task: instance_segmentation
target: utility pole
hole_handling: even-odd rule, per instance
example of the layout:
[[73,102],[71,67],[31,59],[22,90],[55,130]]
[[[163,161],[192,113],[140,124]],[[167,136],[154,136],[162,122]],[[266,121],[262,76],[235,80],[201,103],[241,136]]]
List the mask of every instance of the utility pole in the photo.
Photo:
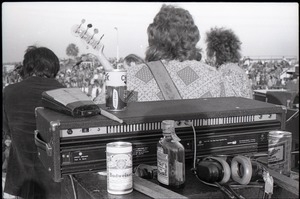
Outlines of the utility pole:
[[117,63],[119,60],[119,39],[118,36],[119,38],[118,33],[118,28],[116,27],[113,28],[116,30],[117,38]]

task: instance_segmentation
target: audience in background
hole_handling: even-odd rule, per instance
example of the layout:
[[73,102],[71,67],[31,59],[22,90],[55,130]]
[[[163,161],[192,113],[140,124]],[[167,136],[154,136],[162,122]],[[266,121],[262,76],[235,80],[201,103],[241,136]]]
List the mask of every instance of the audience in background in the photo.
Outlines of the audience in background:
[[[265,61],[253,61],[247,65],[242,63],[240,66],[248,75],[248,77],[251,81],[252,88],[253,90],[260,89],[286,89],[287,83],[293,79],[293,75],[286,73],[287,69],[293,66],[290,65],[282,64],[282,61],[278,60]],[[67,87],[71,87],[71,79],[76,81],[78,80],[77,71],[78,69],[74,68],[73,70],[69,69],[65,70],[63,69],[59,71],[57,77],[58,81]],[[82,79],[82,90],[86,93],[88,93],[88,85],[90,85],[91,81],[94,77],[93,75],[98,74],[98,80],[103,83],[104,73],[103,69],[100,67],[94,67],[97,69],[93,69],[93,74],[88,76],[84,79]],[[3,73],[3,88],[9,84],[13,84],[22,80],[20,76],[17,71],[12,71]],[[140,61],[131,61],[131,63],[126,63],[132,66],[140,64]],[[272,85],[269,80],[272,77]],[[89,71],[88,67],[86,70]]]

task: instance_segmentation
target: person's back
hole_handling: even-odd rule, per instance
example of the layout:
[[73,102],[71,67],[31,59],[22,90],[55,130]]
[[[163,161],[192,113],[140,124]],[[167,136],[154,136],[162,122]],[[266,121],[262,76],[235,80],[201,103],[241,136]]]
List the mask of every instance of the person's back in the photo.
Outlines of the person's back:
[[[3,99],[5,104],[6,115],[8,119],[10,124],[13,129],[9,129],[12,131],[17,130],[21,134],[27,132],[29,128],[31,130],[36,128],[35,123],[35,116],[34,112],[36,107],[42,106],[41,101],[41,95],[43,91],[64,87],[58,82],[54,79],[39,77],[30,77],[20,82],[9,85],[4,89],[3,94]],[[17,139],[13,140],[14,144],[19,146],[24,144],[32,142],[32,139],[25,136],[21,139]],[[26,144],[26,148],[28,153],[36,152],[36,147],[33,142],[30,144]],[[25,165],[27,164],[25,159],[23,159]],[[17,143],[21,141],[23,143]],[[30,142],[26,141],[31,140]]]
[[63,86],[53,79],[38,77],[30,77],[21,82],[10,85],[6,87],[3,93],[3,97],[5,102],[6,117],[9,122],[9,129],[12,141],[10,153],[8,160],[7,173],[6,177],[5,192],[15,195],[19,195],[25,198],[41,198],[39,197],[48,198],[46,195],[50,193],[45,190],[45,186],[49,190],[56,190],[56,195],[61,185],[52,183],[47,180],[49,175],[45,167],[41,163],[37,155],[37,150],[34,141],[34,130],[36,129],[34,112],[36,107],[42,106],[41,101],[41,93],[44,91],[58,88]]
[[218,69],[218,70],[222,75],[222,81],[224,85],[225,95],[227,97],[234,96],[239,97],[243,97],[252,99],[253,97],[251,82],[251,81],[246,73],[238,64],[234,63],[226,63],[221,65]]
[[[222,82],[221,74],[215,68],[201,62],[193,60],[189,60],[181,62],[173,60],[169,61],[162,60],[162,62],[165,66],[178,91],[180,95],[183,99],[201,98],[208,97],[218,97],[225,96],[224,89],[222,89],[224,86]],[[127,90],[133,90],[137,92],[137,101],[151,101],[164,100],[163,96],[161,92],[157,83],[148,67],[144,64],[140,64],[133,67],[129,67],[127,70]]]
[[35,108],[41,106],[41,95],[43,91],[65,87],[57,81],[55,77],[59,69],[59,60],[53,52],[45,48],[29,48],[24,57],[23,65],[25,73],[24,78],[21,82],[10,85],[5,88],[3,92],[3,130],[11,139],[10,153],[8,158],[8,162],[5,186],[4,191],[12,195],[20,196],[26,199],[36,199],[40,198],[47,199],[53,199],[60,196],[60,184],[53,181],[50,176],[47,170],[42,164],[37,154],[37,149],[34,140],[34,130],[36,129],[35,112]]

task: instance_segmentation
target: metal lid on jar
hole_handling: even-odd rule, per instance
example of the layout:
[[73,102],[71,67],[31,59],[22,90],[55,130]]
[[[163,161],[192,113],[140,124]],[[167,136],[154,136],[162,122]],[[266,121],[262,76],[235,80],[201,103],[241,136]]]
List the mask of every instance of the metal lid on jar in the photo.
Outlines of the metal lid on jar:
[[275,137],[279,138],[286,137],[291,137],[292,135],[292,133],[287,131],[283,131],[278,130],[274,131],[270,131],[269,133],[269,137]]

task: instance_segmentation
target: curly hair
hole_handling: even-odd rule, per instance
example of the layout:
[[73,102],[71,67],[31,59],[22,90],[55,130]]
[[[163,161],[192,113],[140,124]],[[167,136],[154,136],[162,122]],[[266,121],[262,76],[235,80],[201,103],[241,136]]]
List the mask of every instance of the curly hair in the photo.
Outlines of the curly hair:
[[26,78],[35,75],[35,76],[51,78],[55,78],[60,68],[60,65],[58,57],[56,56],[54,52],[49,49],[45,47],[43,47],[29,46],[26,51],[24,56],[22,72],[22,78]]
[[200,52],[201,50],[196,47],[196,45],[200,39],[200,35],[198,27],[195,24],[192,16],[187,10],[170,5],[163,4],[159,12],[155,17],[152,23],[148,27],[147,31],[148,35],[148,43],[149,45],[146,52],[146,61],[156,61],[161,59],[170,60],[177,60],[181,61],[190,60],[196,60],[200,61],[202,56]]
[[206,33],[206,38],[205,42],[207,43],[207,57],[211,59],[214,58],[216,59],[214,64],[217,68],[223,64],[230,62],[234,63],[238,63],[241,57],[241,53],[240,52],[242,43],[234,32],[233,30],[222,27],[222,28],[215,27],[210,29],[211,30]]

